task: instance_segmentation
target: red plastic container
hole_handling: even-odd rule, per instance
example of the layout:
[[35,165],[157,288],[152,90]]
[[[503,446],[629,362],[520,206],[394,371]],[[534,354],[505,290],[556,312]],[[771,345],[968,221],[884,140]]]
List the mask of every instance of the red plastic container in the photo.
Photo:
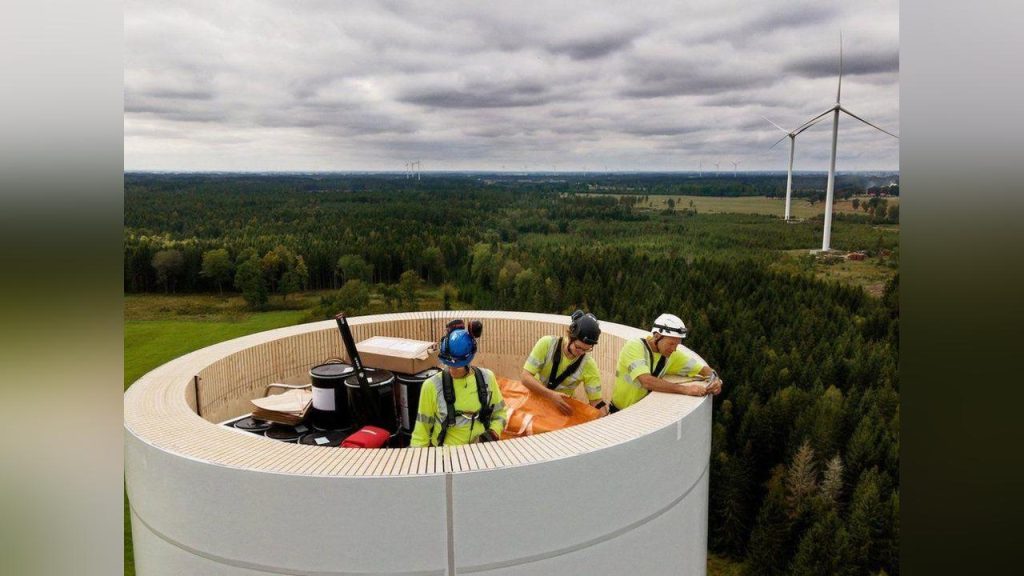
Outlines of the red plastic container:
[[364,426],[343,440],[340,445],[341,447],[358,448],[381,448],[389,441],[389,432],[382,428],[374,426]]

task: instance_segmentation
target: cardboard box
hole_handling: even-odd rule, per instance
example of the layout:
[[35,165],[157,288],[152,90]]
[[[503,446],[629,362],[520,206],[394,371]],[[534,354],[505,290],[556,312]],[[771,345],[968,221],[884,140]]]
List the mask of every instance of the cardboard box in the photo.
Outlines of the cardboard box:
[[364,366],[370,368],[379,368],[405,374],[415,374],[424,370],[438,366],[436,344],[432,342],[390,337],[376,336],[357,343],[356,346]]

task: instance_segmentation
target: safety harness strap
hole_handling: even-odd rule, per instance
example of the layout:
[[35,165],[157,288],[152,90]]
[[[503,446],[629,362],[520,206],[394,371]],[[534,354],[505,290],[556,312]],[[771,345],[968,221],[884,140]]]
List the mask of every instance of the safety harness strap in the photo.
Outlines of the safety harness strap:
[[585,354],[580,356],[561,373],[556,375],[556,371],[561,359],[562,344],[563,340],[560,336],[555,344],[556,348],[554,354],[547,384],[547,388],[554,390],[570,375],[576,371],[585,359]]
[[[449,428],[455,424],[457,415],[455,407],[455,396],[453,380],[449,370],[445,369],[442,373],[442,393],[447,407],[446,416],[441,425],[442,427],[437,440],[437,446],[443,446]],[[489,387],[481,370],[476,367],[472,367],[477,386],[478,397],[481,408],[476,417],[484,427],[485,433],[490,427],[491,418],[493,411],[493,407],[490,403]],[[469,430],[472,435],[472,423]]]
[[656,367],[653,364],[653,354],[648,345],[646,339],[642,338],[641,340],[648,359],[648,365],[651,369],[651,374],[656,377],[660,378],[666,363],[666,356],[661,356]]

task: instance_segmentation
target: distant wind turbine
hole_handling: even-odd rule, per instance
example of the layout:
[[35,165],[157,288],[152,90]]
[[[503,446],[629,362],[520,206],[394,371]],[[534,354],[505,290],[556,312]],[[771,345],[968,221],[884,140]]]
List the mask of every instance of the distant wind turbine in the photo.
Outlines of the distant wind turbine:
[[734,178],[737,177],[737,169],[740,162],[734,161],[730,162],[734,165]]
[[804,126],[799,129],[788,132],[767,118],[762,115],[762,118],[787,135],[774,143],[769,149],[773,148],[778,144],[788,137],[790,140],[790,155],[787,182],[784,220],[788,222],[791,218],[791,201],[792,187],[793,165],[795,149],[795,140],[797,135],[819,122],[824,118],[821,118]]
[[840,34],[839,78],[836,103],[829,109],[801,125],[797,130],[802,130],[818,120],[830,114],[833,114],[833,124],[830,166],[828,175],[822,249],[823,252],[830,251],[830,246],[833,202],[834,198],[835,169],[837,145],[839,114],[842,112],[888,135],[898,139],[899,137],[871,123],[850,111],[841,105],[841,85],[843,65],[842,42],[842,34]]
[[715,162],[713,163],[716,168],[716,172],[715,173],[716,177],[719,176],[719,168],[720,164],[717,162]]
[[699,174],[701,178],[703,176],[702,163],[703,165],[702,161],[699,161]]

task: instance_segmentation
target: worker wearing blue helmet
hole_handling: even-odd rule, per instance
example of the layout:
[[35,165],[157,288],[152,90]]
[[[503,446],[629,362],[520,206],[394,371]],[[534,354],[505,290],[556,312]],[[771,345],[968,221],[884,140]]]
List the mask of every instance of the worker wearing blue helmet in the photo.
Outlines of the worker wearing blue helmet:
[[460,319],[449,323],[447,332],[439,343],[438,356],[445,368],[424,382],[421,390],[418,411],[410,445],[414,447],[457,445],[498,440],[507,422],[507,411],[494,374],[490,369],[471,366],[477,350],[476,338],[482,333],[482,325],[475,321],[468,330]]

